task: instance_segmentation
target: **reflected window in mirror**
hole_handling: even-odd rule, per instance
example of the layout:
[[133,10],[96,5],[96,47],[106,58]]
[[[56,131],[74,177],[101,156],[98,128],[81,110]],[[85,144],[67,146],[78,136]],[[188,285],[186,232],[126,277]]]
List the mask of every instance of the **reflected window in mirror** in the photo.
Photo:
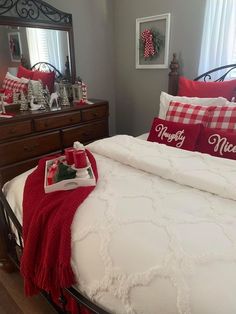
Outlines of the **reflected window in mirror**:
[[37,62],[46,62],[51,64],[55,67],[64,75],[65,73],[65,64],[67,56],[69,56],[69,46],[68,33],[65,31],[45,29],[35,28],[26,28],[26,32],[28,45],[30,67],[34,66]]

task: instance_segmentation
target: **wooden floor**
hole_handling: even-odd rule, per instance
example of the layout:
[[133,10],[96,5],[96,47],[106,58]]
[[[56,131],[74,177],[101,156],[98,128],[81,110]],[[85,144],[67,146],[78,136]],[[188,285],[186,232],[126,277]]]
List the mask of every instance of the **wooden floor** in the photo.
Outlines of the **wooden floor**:
[[0,313],[3,314],[55,314],[56,312],[47,302],[41,295],[28,298],[24,297],[23,286],[23,282],[21,277],[19,273],[17,272],[11,274],[7,274],[0,269]]

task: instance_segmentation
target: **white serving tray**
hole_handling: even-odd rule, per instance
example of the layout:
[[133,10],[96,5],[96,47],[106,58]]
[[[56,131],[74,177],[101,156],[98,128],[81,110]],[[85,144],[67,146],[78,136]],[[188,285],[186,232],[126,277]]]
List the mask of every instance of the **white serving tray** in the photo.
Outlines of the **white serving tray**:
[[65,156],[61,156],[61,157],[46,161],[45,170],[44,187],[45,193],[48,193],[56,191],[65,190],[69,190],[84,186],[94,186],[96,185],[96,181],[93,170],[90,164],[85,168],[84,167],[83,171],[87,171],[89,178],[77,177],[73,179],[63,180],[54,184],[50,185],[47,184],[47,176],[49,167],[52,165],[55,160],[65,160]]

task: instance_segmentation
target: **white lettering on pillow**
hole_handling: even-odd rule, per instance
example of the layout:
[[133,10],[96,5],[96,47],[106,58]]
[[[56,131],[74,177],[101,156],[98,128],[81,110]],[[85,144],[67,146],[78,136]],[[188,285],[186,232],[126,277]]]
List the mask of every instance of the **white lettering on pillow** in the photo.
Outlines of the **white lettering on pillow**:
[[185,140],[186,137],[184,135],[184,130],[178,131],[175,133],[169,133],[168,131],[168,127],[163,125],[164,124],[158,124],[155,129],[155,130],[158,134],[156,135],[163,140],[163,138],[166,138],[168,143],[169,142],[176,141],[176,142],[181,141],[175,145],[177,146],[175,147],[181,148]]
[[222,137],[218,134],[214,134],[210,136],[208,140],[208,143],[212,145],[215,145],[214,150],[215,152],[219,152],[222,157],[225,153],[236,153],[236,145],[234,145],[229,142],[228,142],[226,137]]

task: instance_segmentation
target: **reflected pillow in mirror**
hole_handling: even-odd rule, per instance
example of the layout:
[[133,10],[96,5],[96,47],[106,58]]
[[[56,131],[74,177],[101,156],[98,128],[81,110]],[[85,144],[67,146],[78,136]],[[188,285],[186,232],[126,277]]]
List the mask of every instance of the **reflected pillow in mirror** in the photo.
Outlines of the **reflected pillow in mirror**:
[[5,78],[4,79],[3,83],[2,88],[8,90],[15,90],[15,92],[19,92],[24,91],[22,92],[27,92],[28,87],[28,83],[26,83],[22,82],[19,78],[16,78],[13,76],[14,79],[11,79],[8,74],[7,74]]
[[218,157],[231,159],[236,160],[236,134],[232,132],[228,132],[215,129],[205,128],[203,128],[200,134],[197,145],[197,149],[199,152],[208,154],[214,156]]
[[45,72],[39,71],[35,70],[37,71],[33,71],[33,80],[41,80],[45,89],[46,85],[47,86],[51,94],[54,90],[55,72]]
[[147,141],[155,142],[166,145],[191,151],[194,151],[196,146],[197,140],[201,130],[203,124],[190,124],[178,123],[157,118],[154,118],[150,132]]
[[179,79],[178,96],[197,97],[203,97],[207,98],[218,97],[223,97],[229,100],[233,100],[232,99],[235,95],[236,84],[236,80],[232,80],[221,82],[213,82],[193,81],[188,79],[184,77],[180,77]]
[[17,77],[20,78],[25,77],[23,78],[32,79],[33,77],[33,71],[32,71],[28,69],[27,69],[21,65],[19,65],[18,68]]

